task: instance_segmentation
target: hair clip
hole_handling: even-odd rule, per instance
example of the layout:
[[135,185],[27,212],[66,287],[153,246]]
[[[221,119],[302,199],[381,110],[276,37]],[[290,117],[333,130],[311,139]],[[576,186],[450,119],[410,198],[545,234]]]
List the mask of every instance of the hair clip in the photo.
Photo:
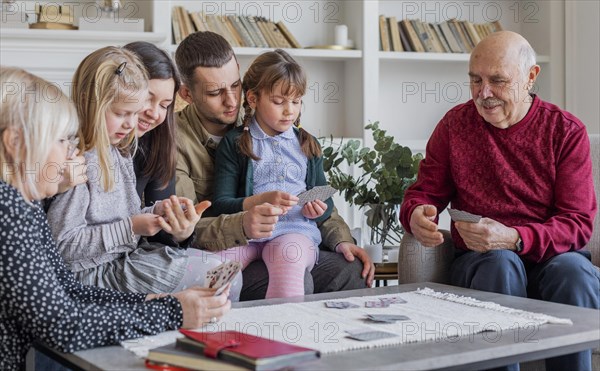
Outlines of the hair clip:
[[243,131],[244,130],[245,131],[249,131],[249,129],[248,125],[244,125]]
[[126,68],[127,62],[122,62],[117,68],[115,72],[117,75],[121,76],[125,68]]
[[298,129],[302,129],[302,126],[299,122],[297,126]]

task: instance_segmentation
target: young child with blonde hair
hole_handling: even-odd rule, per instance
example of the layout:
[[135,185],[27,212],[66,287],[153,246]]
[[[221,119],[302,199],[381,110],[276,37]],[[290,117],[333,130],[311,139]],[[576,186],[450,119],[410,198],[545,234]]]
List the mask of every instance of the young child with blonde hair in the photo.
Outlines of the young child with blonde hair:
[[[202,286],[208,270],[220,264],[220,260],[199,251],[193,256],[187,256],[183,248],[191,243],[194,227],[208,203],[197,209],[189,199],[172,196],[140,211],[141,202],[136,191],[136,180],[131,155],[137,145],[135,128],[138,124],[138,115],[148,104],[148,76],[143,64],[135,54],[123,48],[105,47],[92,53],[83,60],[74,75],[72,93],[81,125],[81,144],[87,163],[87,182],[57,196],[48,209],[48,219],[61,254],[77,278],[85,284],[116,289],[121,291],[158,293],[179,291],[191,286]],[[144,241],[138,243],[143,236],[153,236],[161,230],[172,234],[175,247]]]

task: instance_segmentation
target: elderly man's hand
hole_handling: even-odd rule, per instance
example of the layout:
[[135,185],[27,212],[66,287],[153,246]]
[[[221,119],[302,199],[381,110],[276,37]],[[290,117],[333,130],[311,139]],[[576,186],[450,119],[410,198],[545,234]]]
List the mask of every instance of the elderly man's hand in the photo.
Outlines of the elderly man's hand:
[[518,231],[499,222],[489,218],[482,218],[479,223],[463,222],[455,222],[455,227],[465,243],[470,250],[482,253],[487,251],[500,249],[515,250],[515,244],[519,237]]
[[413,235],[423,246],[430,247],[434,247],[444,242],[442,233],[438,231],[438,225],[434,222],[437,215],[437,208],[432,205],[419,205],[412,212],[410,220],[410,227]]
[[375,271],[375,267],[371,259],[365,250],[349,242],[340,242],[336,247],[335,251],[338,253],[343,254],[346,260],[350,262],[354,261],[355,257],[362,261],[363,265],[363,270],[361,275],[365,280],[367,287],[371,287],[374,277]]

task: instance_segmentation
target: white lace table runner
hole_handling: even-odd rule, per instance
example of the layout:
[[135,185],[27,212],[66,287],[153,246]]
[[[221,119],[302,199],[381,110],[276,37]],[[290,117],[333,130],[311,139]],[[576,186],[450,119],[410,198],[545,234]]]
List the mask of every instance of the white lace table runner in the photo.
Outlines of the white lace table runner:
[[[428,288],[411,292],[374,296],[356,297],[299,303],[290,303],[266,306],[232,309],[219,323],[206,326],[198,331],[217,331],[234,330],[319,350],[323,354],[433,340],[437,341],[484,332],[488,333],[487,338],[493,340],[502,335],[503,330],[522,328],[532,330],[543,324],[557,324],[568,325],[572,324],[571,320],[505,307],[492,302],[484,302],[473,298],[438,292]],[[157,335],[122,342],[121,345],[141,357],[145,357],[150,349],[174,342],[181,334],[175,330]],[[347,338],[347,332],[359,329],[391,332],[399,336],[366,342]],[[399,314],[408,316],[409,320],[392,323],[377,323],[364,320],[367,314]],[[407,302],[402,304],[392,304],[386,308],[365,308],[365,301],[375,301],[387,297],[400,297]],[[345,301],[358,305],[358,308],[338,309],[325,307],[325,301]]]

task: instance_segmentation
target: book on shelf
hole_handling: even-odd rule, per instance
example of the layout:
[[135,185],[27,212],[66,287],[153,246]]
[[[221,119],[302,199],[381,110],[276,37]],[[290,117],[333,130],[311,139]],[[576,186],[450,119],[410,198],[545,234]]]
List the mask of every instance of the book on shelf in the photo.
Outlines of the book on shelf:
[[299,363],[316,359],[321,355],[318,351],[311,349],[235,331],[207,332],[199,332],[181,329],[180,332],[186,336],[178,339],[174,345],[154,349],[150,351],[147,360],[158,363],[165,363],[193,369],[217,369],[221,370],[230,369],[271,370],[295,366]]
[[277,48],[292,48],[291,44],[290,44],[275,23],[269,20],[265,20],[265,24],[275,43]]
[[458,20],[454,19],[450,19],[449,22],[450,27],[453,27],[454,33],[456,36],[457,34],[464,52],[470,53],[472,51],[472,47],[470,42],[467,37],[463,31],[463,28]]
[[396,17],[393,16],[386,19],[388,24],[391,43],[391,47],[392,51],[396,51],[399,52],[404,51],[400,36],[400,33]]
[[184,33],[182,34],[183,38],[183,39],[189,35],[195,32],[196,32],[196,30],[191,19],[190,14],[185,8],[181,7],[180,6],[181,18],[183,19],[183,23]]
[[184,8],[180,6],[176,6],[172,8],[172,28],[173,38],[176,44],[178,44],[190,34],[196,31],[193,20],[190,13]]
[[473,39],[471,34],[468,32],[468,28],[466,22],[464,21],[456,21],[459,26],[471,50],[474,49],[476,44],[474,39]]
[[401,41],[403,48],[404,51],[412,52],[416,50],[412,49],[408,36],[408,35],[404,27],[402,27],[402,23],[403,22],[399,21],[397,23]]
[[283,35],[287,40],[293,49],[294,48],[302,48],[302,46],[301,45],[289,30],[285,24],[281,21],[280,21],[276,23],[276,25],[280,30]]
[[182,6],[174,6],[172,9],[172,23],[173,43],[178,44],[190,34],[197,31],[209,31],[217,33],[224,37],[233,47],[255,47],[288,48],[301,48],[300,44],[283,22],[274,23],[273,21],[263,17],[259,17],[239,15],[220,15],[206,14],[203,12],[189,12]]
[[239,16],[235,15],[229,15],[228,18],[232,25],[236,30],[239,35],[242,39],[242,45],[245,47],[255,47],[258,45],[254,41],[247,29],[244,26]]
[[269,29],[264,17],[256,17],[256,25],[258,26],[259,30],[263,36],[266,40],[269,47],[272,48],[277,48],[277,43]]
[[400,21],[400,26],[404,29],[411,47],[412,51],[419,52],[426,52],[416,32],[411,23],[408,19],[403,19],[405,20]]
[[384,15],[380,15],[379,18],[380,43],[381,48],[380,49],[380,50],[385,51],[390,51],[390,44],[388,32],[388,27],[386,19]]
[[475,47],[481,40],[481,38],[477,32],[477,31],[472,23],[468,21],[463,21],[463,25],[464,25],[470,38],[474,45]]
[[438,53],[442,53],[446,52],[446,51],[443,46],[431,24],[426,22],[422,22],[421,24],[425,31],[428,35],[431,42],[433,46],[433,51]]
[[221,20],[221,21],[225,27],[227,32],[229,33],[235,42],[236,43],[232,46],[239,46],[237,47],[245,46],[245,43],[241,36],[233,25],[231,21],[230,17],[224,15],[220,16]]
[[453,51],[450,46],[447,39],[446,38],[441,29],[440,24],[433,24],[433,23],[429,25],[433,31],[442,45],[442,47],[445,53],[452,53]]
[[265,48],[270,47],[266,39],[263,35],[257,23],[257,19],[252,16],[239,16],[243,24],[247,29],[254,40],[257,47],[261,47]]
[[439,23],[431,23],[422,21],[418,19],[406,19],[396,22],[396,18],[379,15],[380,50],[385,51],[402,51],[448,53],[470,53],[480,41],[491,33],[499,31],[503,29],[499,21],[477,24],[467,21],[452,19]]
[[173,7],[172,10],[171,18],[172,32],[172,36],[175,43],[175,44],[179,44],[182,40],[181,33],[179,25],[179,15],[177,7]]
[[461,53],[464,51],[463,50],[460,45],[450,27],[448,23],[447,22],[443,22],[438,25],[447,42],[452,53]]
[[430,38],[421,21],[417,19],[412,19],[414,20],[410,20],[417,34],[424,48],[425,53],[426,52],[435,52],[432,40]]
[[194,25],[196,30],[199,31],[208,31],[208,27],[206,24],[206,20],[202,12],[190,12],[190,16]]

